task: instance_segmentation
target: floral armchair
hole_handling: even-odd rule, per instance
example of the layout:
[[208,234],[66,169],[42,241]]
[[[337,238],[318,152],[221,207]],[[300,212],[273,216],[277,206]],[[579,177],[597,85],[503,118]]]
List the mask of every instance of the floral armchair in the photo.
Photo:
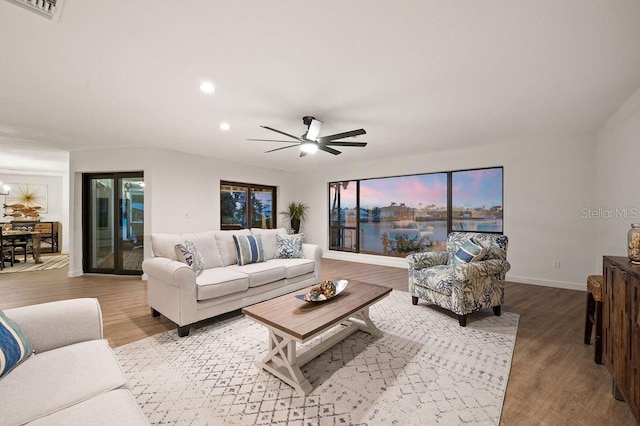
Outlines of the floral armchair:
[[463,232],[452,232],[448,237],[446,251],[414,253],[406,257],[409,266],[408,277],[413,306],[417,304],[420,298],[457,313],[460,326],[466,326],[468,314],[484,308],[493,308],[494,314],[499,316],[504,297],[504,288],[505,274],[511,268],[507,258],[508,237],[503,235]]

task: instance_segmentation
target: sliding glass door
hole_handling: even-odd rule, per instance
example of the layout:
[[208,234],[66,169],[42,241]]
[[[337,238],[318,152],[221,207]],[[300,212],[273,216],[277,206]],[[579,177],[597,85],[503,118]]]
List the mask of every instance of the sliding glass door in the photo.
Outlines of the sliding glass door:
[[114,173],[84,174],[83,179],[83,271],[89,273],[130,274],[142,274],[141,264],[143,259],[144,201],[144,180],[142,172],[128,172],[126,173]]

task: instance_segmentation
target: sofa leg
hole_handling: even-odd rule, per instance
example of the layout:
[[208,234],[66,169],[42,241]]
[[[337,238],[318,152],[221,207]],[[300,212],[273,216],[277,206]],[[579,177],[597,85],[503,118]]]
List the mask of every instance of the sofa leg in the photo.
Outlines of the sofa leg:
[[462,327],[466,327],[467,323],[467,314],[463,315],[458,315],[459,325]]
[[493,307],[493,311],[495,316],[500,316],[501,314],[501,305],[498,305]]
[[418,297],[414,296],[412,296],[412,303],[413,305],[417,305],[418,301]]
[[154,317],[155,318],[160,316],[160,312],[159,312],[153,308],[151,308],[151,313],[152,317]]
[[178,326],[177,330],[178,332],[178,336],[181,337],[185,337],[189,335],[190,327],[190,325],[185,325],[187,326]]

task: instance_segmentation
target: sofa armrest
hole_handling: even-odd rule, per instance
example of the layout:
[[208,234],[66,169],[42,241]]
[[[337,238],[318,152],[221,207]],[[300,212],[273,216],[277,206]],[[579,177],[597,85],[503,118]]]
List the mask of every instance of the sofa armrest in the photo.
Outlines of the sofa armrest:
[[322,250],[319,245],[311,244],[307,243],[303,243],[303,250],[305,258],[314,260],[318,264],[320,264],[322,256]]
[[72,299],[9,309],[5,310],[6,315],[19,325],[27,337],[36,352],[41,352],[85,341],[103,339],[103,327],[101,310],[97,299],[84,298],[82,299]]
[[193,269],[184,263],[163,257],[152,257],[144,260],[142,264],[142,268],[145,274],[167,284],[179,287],[183,285],[195,285],[195,273]]
[[409,270],[418,270],[435,266],[440,265],[446,265],[448,261],[448,253],[445,251],[434,251],[428,252],[413,253],[407,256],[406,259],[409,266]]

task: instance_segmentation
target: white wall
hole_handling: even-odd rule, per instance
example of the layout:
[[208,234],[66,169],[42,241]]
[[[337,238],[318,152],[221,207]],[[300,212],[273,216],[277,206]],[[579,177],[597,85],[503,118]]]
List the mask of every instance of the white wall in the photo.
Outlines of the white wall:
[[145,183],[145,220],[144,231],[145,257],[151,256],[150,233],[161,233],[184,232],[219,229],[220,221],[219,195],[220,181],[225,180],[271,185],[278,187],[278,212],[293,198],[295,184],[290,173],[156,148],[118,149],[93,150],[72,152],[70,158],[70,203],[71,207],[70,218],[72,230],[69,276],[77,276],[82,274],[82,173],[104,172],[144,171]]
[[[328,181],[401,175],[496,166],[504,166],[504,232],[510,239],[508,255],[512,268],[507,277],[510,281],[578,289],[586,289],[586,276],[598,271],[595,256],[596,226],[581,217],[582,209],[595,205],[595,157],[596,145],[595,134],[575,137],[519,140],[468,150],[418,154],[376,162],[365,162],[297,174],[297,200],[310,206],[309,219],[303,226],[305,239],[322,245],[325,257],[353,260],[361,262],[406,267],[405,259],[328,251]],[[553,260],[560,260],[560,269],[552,269]]]
[[627,256],[627,233],[632,223],[640,222],[640,166],[640,89],[637,90],[605,124],[598,134],[597,143],[597,154],[598,162],[597,174],[598,178],[597,193],[597,207],[604,212],[611,212],[596,221],[597,225],[597,251],[596,256],[601,268],[602,256],[607,255]]
[[[49,174],[45,175],[39,174],[19,173],[19,174],[7,172],[8,173],[0,173],[0,182],[7,183],[19,183],[36,185],[47,185],[47,213],[42,213],[39,219],[42,221],[49,221],[60,222],[62,229],[62,234],[58,237],[62,253],[68,252],[68,242],[69,238],[68,205],[68,173],[60,174]],[[3,216],[1,220],[4,222],[9,221],[13,218]],[[4,202],[4,197],[0,195],[0,202]],[[4,213],[4,209],[0,209],[0,212]]]

